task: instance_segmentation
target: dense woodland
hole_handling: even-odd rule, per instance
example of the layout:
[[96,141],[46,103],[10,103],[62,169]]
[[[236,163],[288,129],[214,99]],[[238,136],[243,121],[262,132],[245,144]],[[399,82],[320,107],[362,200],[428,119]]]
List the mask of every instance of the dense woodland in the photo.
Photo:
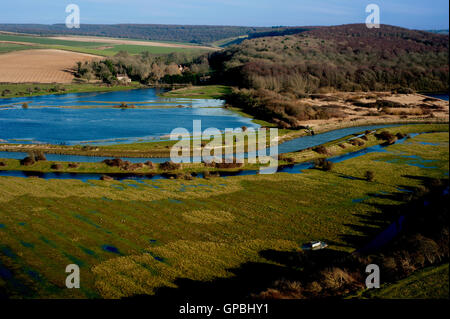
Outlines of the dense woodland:
[[318,108],[303,104],[300,99],[311,94],[338,91],[395,91],[402,93],[417,91],[440,92],[448,91],[449,71],[448,56],[449,36],[383,25],[380,29],[369,29],[364,25],[344,25],[335,27],[299,28],[285,29],[282,37],[277,29],[264,33],[265,37],[253,36],[241,43],[213,53],[196,56],[187,53],[158,56],[146,53],[134,56],[122,53],[105,61],[78,66],[78,76],[87,80],[99,78],[108,83],[115,83],[117,74],[128,74],[133,80],[148,84],[168,84],[179,83],[196,85],[209,83],[230,85],[237,88],[226,97],[226,102],[260,118],[275,122],[285,127],[292,127],[299,121],[311,119],[325,119],[345,116],[336,109]]
[[269,37],[247,40],[224,51],[217,52],[210,57],[210,64],[221,81],[241,87],[252,89],[266,89],[278,92],[308,93],[320,90],[324,91],[337,90],[344,91],[371,90],[385,90],[400,86],[420,91],[447,91],[449,75],[448,60],[448,36],[434,34],[421,31],[415,31],[389,26],[383,26],[379,29],[368,29],[363,25],[346,25],[342,26],[317,28],[297,34],[279,37]]
[[273,28],[248,27],[230,26],[206,26],[184,25],[169,25],[147,24],[120,24],[112,25],[90,24],[82,24],[79,29],[69,29],[63,24],[48,25],[34,24],[0,24],[0,30],[4,31],[21,33],[36,34],[44,36],[53,35],[73,35],[100,36],[124,38],[166,41],[188,42],[202,44],[208,44],[223,39],[237,37],[251,33],[269,31]]
[[202,84],[201,79],[211,73],[207,55],[198,55],[194,53],[173,53],[166,55],[155,55],[147,52],[137,55],[131,55],[126,52],[121,52],[113,57],[102,61],[98,61],[78,63],[76,67],[76,76],[82,80],[89,81],[99,79],[108,84],[119,84],[117,77],[119,75],[126,74],[134,81],[149,85],[168,84]]

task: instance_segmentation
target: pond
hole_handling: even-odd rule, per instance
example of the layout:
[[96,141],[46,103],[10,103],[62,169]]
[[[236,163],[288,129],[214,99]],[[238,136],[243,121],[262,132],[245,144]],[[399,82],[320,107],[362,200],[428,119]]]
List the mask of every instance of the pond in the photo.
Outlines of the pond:
[[[239,128],[243,126],[258,128],[259,125],[252,123],[251,119],[243,117],[231,111],[221,108],[224,102],[219,100],[173,99],[165,99],[158,97],[156,89],[140,89],[136,90],[104,93],[88,93],[42,96],[26,98],[0,99],[0,105],[20,104],[26,101],[30,104],[28,109],[23,109],[19,106],[0,108],[0,142],[28,144],[33,143],[43,143],[72,145],[89,143],[91,145],[105,145],[115,143],[123,143],[153,141],[158,140],[167,135],[175,128],[182,127],[192,132],[193,120],[201,120],[203,129],[213,127],[222,130],[226,128]],[[140,108],[130,109],[113,108],[121,102],[132,103],[152,103],[157,108],[145,109]],[[73,106],[94,105],[105,105],[110,107],[94,108],[96,107],[81,108],[55,107],[57,106]]]

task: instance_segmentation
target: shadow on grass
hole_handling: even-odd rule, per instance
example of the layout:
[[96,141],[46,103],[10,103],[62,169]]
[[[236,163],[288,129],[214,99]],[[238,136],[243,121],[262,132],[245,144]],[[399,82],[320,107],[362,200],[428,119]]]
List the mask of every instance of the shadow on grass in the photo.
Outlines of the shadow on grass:
[[[253,294],[257,294],[272,286],[276,280],[301,281],[316,276],[318,270],[328,267],[343,265],[348,262],[351,253],[330,249],[315,251],[286,251],[266,250],[259,252],[260,256],[268,261],[259,263],[252,262],[244,263],[239,267],[226,270],[230,273],[230,278],[219,278],[209,281],[197,281],[184,278],[178,278],[173,282],[178,288],[166,287],[159,288],[153,296],[144,295],[134,296],[130,299],[148,299],[152,301],[165,300],[199,300],[203,301],[208,300],[214,301],[221,300],[240,300],[251,299]],[[419,209],[417,204],[424,200],[420,193],[414,198],[412,193],[398,192],[390,194],[369,194],[369,196],[403,202],[399,205],[379,204],[375,203],[369,204],[383,213],[373,211],[368,215],[355,214],[360,220],[362,225],[347,224],[346,226],[359,232],[361,235],[340,235],[346,244],[342,245],[361,248],[368,244],[373,238],[389,225],[395,222],[398,218],[414,208]],[[429,178],[414,176],[403,176],[412,179],[420,180],[423,186],[432,187],[435,180]],[[403,189],[410,191],[415,190],[401,185]]]

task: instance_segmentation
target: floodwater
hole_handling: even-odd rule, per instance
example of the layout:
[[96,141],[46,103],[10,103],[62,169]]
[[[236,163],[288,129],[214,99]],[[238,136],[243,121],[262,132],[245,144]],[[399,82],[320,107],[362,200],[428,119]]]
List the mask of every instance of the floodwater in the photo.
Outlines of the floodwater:
[[[39,177],[45,179],[74,179],[86,182],[90,180],[99,180],[103,174],[91,173],[62,173],[52,172],[48,173],[24,171],[0,171],[0,176],[21,177]],[[380,145],[376,145],[364,149],[338,156],[328,158],[328,160],[334,163],[338,163],[353,158],[376,152],[386,152],[385,147],[387,146]],[[145,180],[151,180],[166,179],[170,178],[170,174],[117,174],[106,174],[120,181],[127,180],[134,180],[138,181]],[[296,164],[283,166],[278,167],[277,173],[301,174],[305,170],[310,169],[314,167],[314,163],[310,162]],[[242,176],[257,175],[264,172],[264,170],[243,170],[239,171],[224,171],[220,172],[220,177],[224,178],[232,176]],[[396,141],[396,143],[404,143],[407,138]],[[197,178],[203,178],[204,177],[202,173],[198,173]],[[431,169],[435,167],[422,166]],[[411,134],[413,137],[419,134]]]
[[[25,144],[42,143],[65,145],[106,145],[114,143],[146,142],[164,139],[176,128],[183,128],[190,132],[193,131],[193,120],[201,120],[202,130],[212,127],[223,131],[227,128],[240,128],[244,126],[254,128],[260,128],[249,119],[228,110],[221,108],[224,102],[220,100],[196,99],[165,99],[157,97],[157,89],[141,89],[137,90],[103,93],[86,93],[43,96],[24,98],[0,99],[0,105],[10,105],[0,109],[0,142]],[[134,108],[126,109],[114,108],[123,101],[130,104],[151,105],[155,108]],[[85,105],[106,106],[101,108],[68,108],[63,106],[87,106]],[[26,101],[29,105],[29,109],[23,109],[20,105]]]

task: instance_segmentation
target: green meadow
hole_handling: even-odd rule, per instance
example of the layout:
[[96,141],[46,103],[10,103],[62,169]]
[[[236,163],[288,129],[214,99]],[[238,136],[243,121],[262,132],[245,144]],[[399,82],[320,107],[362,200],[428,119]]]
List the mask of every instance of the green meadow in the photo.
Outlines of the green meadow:
[[143,86],[134,82],[128,85],[121,85],[109,86],[102,84],[63,84],[10,84],[0,83],[0,102],[2,98],[24,97],[54,94],[80,93],[95,92],[104,92],[126,90],[137,88],[141,88]]
[[104,43],[96,42],[82,41],[64,40],[35,36],[0,34],[0,41],[5,41],[26,43],[30,45],[14,45],[7,43],[2,44],[6,46],[3,50],[0,42],[0,53],[10,52],[24,49],[24,46],[28,49],[57,49],[96,55],[105,56],[113,56],[121,51],[125,51],[131,54],[139,54],[144,52],[148,52],[152,54],[166,54],[176,52],[193,52],[197,51],[200,52],[205,51],[200,48],[190,48],[168,47],[120,44],[108,43],[108,39],[105,39]]
[[395,283],[388,285],[384,285],[380,289],[368,291],[362,294],[362,298],[380,299],[449,299],[449,264],[447,263],[439,266],[431,267],[416,272],[412,275]]
[[231,93],[231,87],[222,85],[210,85],[206,86],[189,86],[189,87],[172,90],[161,95],[161,96],[171,98],[187,98],[210,99],[221,99],[226,94]]
[[30,45],[17,44],[13,43],[1,43],[0,41],[0,54],[5,53],[16,51],[24,50],[33,49],[34,47]]
[[[117,298],[156,293],[161,287],[178,287],[181,279],[196,282],[206,282],[222,278],[233,279],[241,267],[254,263],[277,267],[278,263],[267,256],[266,251],[291,252],[300,250],[303,243],[313,240],[322,240],[328,243],[331,249],[352,252],[396,219],[385,210],[401,205],[408,199],[401,196],[404,189],[411,190],[421,186],[423,178],[448,178],[449,165],[448,128],[446,132],[426,133],[407,140],[404,144],[389,145],[384,152],[367,154],[338,163],[328,172],[312,169],[299,174],[280,174],[185,180],[109,181],[46,180],[35,178],[0,177],[0,292],[14,298]],[[78,264],[81,271],[81,289],[65,289],[65,269],[68,264]],[[375,179],[371,182],[364,180],[366,170],[374,171]]]

